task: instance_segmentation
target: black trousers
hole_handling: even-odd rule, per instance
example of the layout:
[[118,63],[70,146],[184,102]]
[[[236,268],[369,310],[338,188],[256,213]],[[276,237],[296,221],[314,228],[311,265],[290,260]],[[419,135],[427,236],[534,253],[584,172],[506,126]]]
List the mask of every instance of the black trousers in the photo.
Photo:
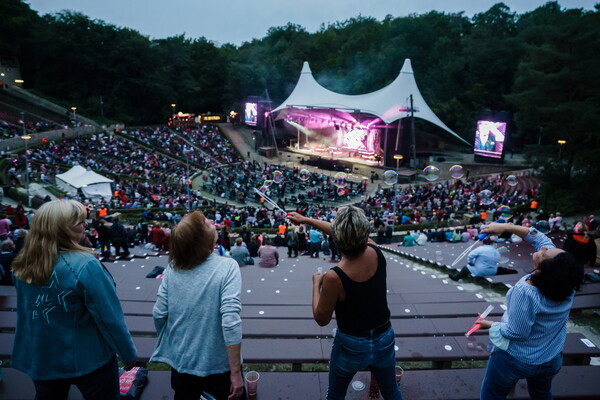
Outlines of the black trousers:
[[118,366],[116,356],[114,356],[109,363],[88,374],[79,377],[51,380],[34,380],[36,392],[35,400],[66,400],[70,389],[71,385],[76,385],[86,400],[117,400],[120,398],[119,391],[119,379]]
[[115,249],[115,254],[118,258],[120,255],[120,250],[123,249],[125,257],[126,256],[130,254],[130,253],[128,249],[128,246],[126,241],[113,241],[112,243]]
[[[204,392],[209,393],[218,400],[227,400],[230,393],[230,388],[231,384],[229,371],[224,373],[211,375],[204,377],[188,374],[180,373],[173,369],[171,369],[171,386],[175,392],[174,400],[198,400]],[[240,399],[246,400],[246,395],[245,390]]]

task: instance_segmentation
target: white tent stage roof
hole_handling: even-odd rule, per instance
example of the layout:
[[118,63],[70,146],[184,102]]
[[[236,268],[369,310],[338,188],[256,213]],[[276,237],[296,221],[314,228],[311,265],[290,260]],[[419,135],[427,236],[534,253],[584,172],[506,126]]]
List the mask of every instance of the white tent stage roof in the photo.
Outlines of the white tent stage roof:
[[77,165],[65,173],[56,175],[56,181],[58,186],[63,190],[72,195],[76,194],[79,188],[87,198],[102,198],[108,202],[112,196],[112,192],[110,184],[114,181],[87,169]]
[[[409,95],[413,97],[414,116],[425,120],[442,128],[469,146],[471,144],[462,138],[448,127],[437,117],[424,100],[416,84],[410,59],[405,59],[403,67],[396,79],[387,86],[371,93],[359,95],[345,95],[334,92],[323,87],[315,80],[308,63],[305,61],[298,81],[294,89],[287,99],[272,112],[276,112],[288,109],[335,109],[340,111],[371,114],[379,118],[387,124],[410,116],[410,110]],[[279,113],[277,119],[285,118],[285,113]]]

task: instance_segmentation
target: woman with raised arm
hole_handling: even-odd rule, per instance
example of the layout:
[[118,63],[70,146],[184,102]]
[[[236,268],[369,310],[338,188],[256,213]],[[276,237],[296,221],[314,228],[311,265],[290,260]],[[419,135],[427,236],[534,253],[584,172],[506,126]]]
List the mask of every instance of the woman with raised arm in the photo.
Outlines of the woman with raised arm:
[[119,378],[116,354],[120,355],[128,369],[133,366],[136,356],[136,350],[124,320],[123,312],[115,288],[115,284],[110,274],[96,258],[91,250],[78,244],[85,238],[86,210],[82,204],[73,200],[57,200],[43,204],[35,214],[23,248],[12,264],[17,294],[17,324],[11,366],[29,375],[34,381],[37,399],[67,399],[71,385],[76,385],[86,399],[119,399]]
[[198,210],[185,216],[172,230],[171,237],[170,262],[158,291],[157,300],[153,309],[153,316],[159,338],[150,362],[163,362],[171,366],[171,385],[175,392],[174,399],[199,399],[206,391],[219,400],[232,400],[245,398],[243,378],[241,372],[241,349],[242,333],[240,311],[241,274],[237,262],[231,258],[218,256],[212,252],[219,236],[214,225]]
[[322,327],[330,322],[335,311],[338,328],[334,341],[330,361],[329,384],[327,400],[344,399],[349,384],[356,372],[360,370],[370,369],[375,376],[384,399],[402,400],[402,397],[395,378],[395,356],[394,343],[395,335],[390,322],[390,312],[387,304],[386,275],[386,260],[382,253],[369,238],[371,226],[362,209],[352,206],[340,207],[332,223],[306,217],[292,212],[287,218],[293,223],[310,225],[327,235],[332,235],[336,247],[342,258],[339,265],[323,274],[316,273],[312,275],[313,285],[312,307],[314,319]]
[[533,245],[536,251],[533,255],[533,272],[522,277],[516,285],[508,291],[506,302],[507,308],[500,322],[478,320],[483,329],[489,329],[490,340],[494,346],[488,364],[481,391],[481,400],[504,399],[520,379],[527,379],[529,395],[533,399],[551,399],[551,382],[562,366],[562,354],[567,332],[566,326],[575,292],[583,278],[583,267],[572,255],[556,247],[548,237],[534,228],[503,223],[492,223],[483,228],[481,232],[496,235],[507,233],[515,234]]

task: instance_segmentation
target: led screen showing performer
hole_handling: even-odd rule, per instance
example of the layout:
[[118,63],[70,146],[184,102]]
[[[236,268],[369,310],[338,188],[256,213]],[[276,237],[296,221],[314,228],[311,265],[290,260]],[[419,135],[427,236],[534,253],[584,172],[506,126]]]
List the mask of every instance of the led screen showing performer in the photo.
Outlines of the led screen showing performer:
[[506,122],[497,122],[485,120],[479,120],[477,123],[477,129],[475,137],[474,150],[475,155],[492,158],[502,158],[507,124]]
[[247,102],[249,103],[245,103],[245,124],[253,126],[257,126],[258,107],[257,103],[251,103]]

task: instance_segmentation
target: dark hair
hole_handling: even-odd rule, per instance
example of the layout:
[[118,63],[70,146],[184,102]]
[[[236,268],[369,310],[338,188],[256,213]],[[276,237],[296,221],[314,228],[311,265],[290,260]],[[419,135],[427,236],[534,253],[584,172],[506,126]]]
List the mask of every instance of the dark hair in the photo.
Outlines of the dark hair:
[[543,295],[549,299],[556,301],[564,301],[572,294],[573,290],[578,290],[583,279],[584,273],[582,264],[577,261],[573,255],[567,252],[562,252],[551,258],[543,260],[539,265],[539,272],[531,275],[530,279],[533,285],[537,287]]
[[493,242],[489,236],[488,236],[484,238],[482,242],[485,245],[489,245],[493,244]]

